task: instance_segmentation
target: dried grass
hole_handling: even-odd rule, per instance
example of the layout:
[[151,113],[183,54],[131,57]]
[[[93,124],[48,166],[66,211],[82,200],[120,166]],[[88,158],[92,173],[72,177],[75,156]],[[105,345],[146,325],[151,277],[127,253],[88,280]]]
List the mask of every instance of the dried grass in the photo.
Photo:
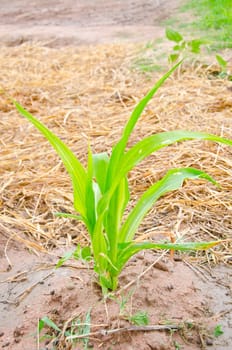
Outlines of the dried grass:
[[[131,71],[132,61],[136,56],[138,48],[134,45],[114,45],[57,49],[51,49],[37,45],[23,45],[12,48],[1,48],[0,56],[1,70],[0,84],[28,110],[38,117],[67,143],[85,163],[88,141],[95,152],[108,151],[118,138],[124,125],[137,101],[144,95],[161,74],[154,73],[148,78],[137,71]],[[4,95],[0,95],[0,146],[0,233],[7,238],[22,241],[31,249],[42,250],[74,243],[83,244],[89,239],[82,224],[67,219],[55,218],[52,213],[59,211],[72,212],[72,191],[69,179],[58,157],[47,142],[31,125],[18,114]],[[232,152],[231,148],[207,142],[190,141],[166,148],[153,155],[130,173],[130,182],[133,188],[132,203],[152,183],[157,180],[171,167],[194,166],[207,171],[220,183],[221,189],[204,182],[188,182],[180,191],[169,194],[160,200],[147,217],[140,229],[139,234],[149,234],[155,239],[160,232],[173,232],[176,236],[194,240],[209,239],[231,238],[232,228]],[[209,72],[198,66],[197,69],[188,68],[183,74],[173,76],[160,90],[148,106],[130,141],[131,144],[145,135],[168,130],[180,129],[199,130],[232,137],[232,82],[209,78]],[[203,262],[206,258],[215,261],[232,262],[231,248],[228,242],[209,255],[201,255]]]

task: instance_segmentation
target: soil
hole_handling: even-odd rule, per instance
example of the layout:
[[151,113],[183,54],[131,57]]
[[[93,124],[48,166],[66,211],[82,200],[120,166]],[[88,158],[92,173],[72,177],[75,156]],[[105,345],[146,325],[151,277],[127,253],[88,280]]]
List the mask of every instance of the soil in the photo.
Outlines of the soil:
[[172,1],[166,0],[150,0],[146,1],[132,0],[122,1],[124,0],[79,0],[81,1],[69,0],[62,1],[52,0],[48,1],[44,0],[39,1],[17,0],[7,1],[8,0],[1,0],[0,23],[0,41],[6,45],[12,46],[21,44],[24,42],[34,40],[41,41],[48,46],[61,46],[73,44],[77,45],[82,44],[124,42],[151,40],[158,36],[163,36],[164,30],[160,25],[161,20],[165,19],[177,9],[181,1],[179,0]]
[[[44,349],[54,349],[53,345],[57,343],[57,349],[84,349],[83,342],[69,342],[57,332],[48,327],[41,332],[40,336],[46,334],[52,336],[52,340],[41,340],[38,344],[38,335],[37,328],[39,319],[48,316],[62,331],[67,321],[67,329],[76,321],[85,322],[86,313],[90,310],[91,314],[91,331],[93,335],[89,337],[89,348],[99,349],[181,349],[192,350],[204,348],[217,349],[230,349],[232,339],[230,329],[232,320],[231,315],[231,270],[225,267],[217,268],[210,272],[198,273],[186,260],[172,259],[168,256],[161,259],[153,266],[154,261],[159,257],[152,252],[146,252],[133,258],[120,276],[119,293],[104,301],[100,289],[95,281],[95,276],[90,264],[72,261],[58,269],[53,269],[61,252],[53,252],[54,256],[42,255],[38,257],[30,253],[25,249],[11,245],[7,251],[7,256],[13,267],[10,271],[6,258],[3,253],[0,260],[1,265],[0,320],[0,344],[2,348],[15,350]],[[149,326],[166,325],[177,326],[181,328],[175,331],[163,330],[155,330],[149,331],[143,327],[137,331],[131,331],[125,330],[132,325],[127,318],[141,311],[146,312],[149,318]],[[224,334],[217,338],[214,334],[214,328],[220,324]],[[114,334],[109,332],[119,328],[127,328]],[[132,281],[136,282],[125,290],[125,286]],[[148,272],[138,278],[149,266]]]
[[[231,350],[232,338],[230,330],[232,325],[231,304],[231,269],[224,265],[213,268],[200,269],[189,262],[188,257],[172,259],[167,255],[153,265],[158,257],[155,252],[147,252],[139,255],[130,261],[120,278],[119,293],[103,301],[99,286],[95,283],[95,277],[91,264],[72,261],[58,269],[54,269],[55,264],[64,251],[52,251],[48,254],[33,254],[21,245],[11,242],[0,231],[0,345],[2,349],[22,350],[37,349],[81,349],[85,347],[84,341],[70,342],[62,336],[62,332],[53,331],[48,327],[40,333],[52,336],[52,340],[40,340],[37,329],[39,319],[47,316],[60,327],[61,331],[70,330],[71,324],[78,321],[83,323],[89,310],[91,314],[91,334],[87,347],[97,349],[124,349],[159,350],[178,349],[193,350],[209,348],[213,350]],[[16,46],[28,41],[38,41],[49,47],[62,47],[66,45],[72,45],[153,40],[156,37],[163,36],[164,28],[159,25],[160,21],[166,18],[177,9],[181,1],[156,0],[142,1],[135,0],[121,1],[106,0],[55,1],[1,0],[0,25],[0,41],[3,46]],[[176,326],[177,330],[150,330],[143,328],[128,330],[131,325],[130,317],[141,310],[147,312],[149,319],[149,325]],[[219,324],[224,333],[216,338],[214,331]],[[125,287],[132,280],[136,282],[126,289]],[[110,330],[125,328],[114,333]],[[139,277],[150,266],[148,272]]]

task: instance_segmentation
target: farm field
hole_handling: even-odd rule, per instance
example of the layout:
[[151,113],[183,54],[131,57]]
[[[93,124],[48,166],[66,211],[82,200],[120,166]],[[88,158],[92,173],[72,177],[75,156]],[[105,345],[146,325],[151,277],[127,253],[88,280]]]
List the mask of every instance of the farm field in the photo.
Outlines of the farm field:
[[[0,91],[0,322],[0,345],[2,349],[16,350],[89,349],[196,350],[201,349],[230,350],[232,341],[231,267],[232,209],[232,149],[229,145],[203,140],[191,140],[173,143],[155,152],[132,169],[128,177],[131,196],[123,220],[146,190],[173,168],[193,167],[208,174],[219,183],[218,187],[202,178],[186,180],[180,189],[167,193],[158,200],[143,220],[136,233],[136,242],[193,242],[222,240],[221,244],[206,250],[186,252],[154,250],[143,250],[132,257],[121,272],[117,289],[103,298],[92,260],[68,259],[56,270],[56,263],[70,251],[90,245],[90,237],[83,223],[74,219],[54,216],[58,212],[74,215],[72,185],[66,170],[58,156],[46,139],[16,109],[12,102],[12,97],[57,135],[74,152],[85,168],[88,163],[88,147],[95,153],[106,152],[110,154],[113,146],[118,142],[134,108],[169,68],[168,59],[172,44],[165,39],[165,28],[161,23],[176,15],[180,17],[180,8],[184,1],[100,1],[52,1],[2,0],[0,15]],[[143,111],[128,142],[128,149],[148,135],[178,130],[186,130],[213,134],[232,140],[232,82],[229,78],[232,65],[231,50],[227,49],[222,54],[227,60],[226,72],[222,72],[213,52],[184,62],[159,89]],[[156,65],[150,65],[154,57]]]

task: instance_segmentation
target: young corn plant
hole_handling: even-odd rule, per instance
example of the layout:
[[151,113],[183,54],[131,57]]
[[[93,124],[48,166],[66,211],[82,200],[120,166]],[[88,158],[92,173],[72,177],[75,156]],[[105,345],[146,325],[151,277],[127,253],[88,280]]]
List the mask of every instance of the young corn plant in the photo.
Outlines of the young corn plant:
[[141,197],[126,217],[125,211],[130,197],[127,177],[130,170],[145,158],[155,151],[180,141],[194,139],[209,140],[226,144],[232,146],[232,141],[224,138],[202,132],[182,131],[182,130],[158,133],[143,139],[127,150],[128,140],[138,120],[147,104],[159,88],[180,64],[180,61],[164,75],[138,104],[133,111],[124,129],[121,137],[112,150],[111,155],[106,153],[92,154],[91,150],[88,151],[88,160],[86,169],[70,149],[54,134],[50,130],[15,101],[13,101],[18,111],[26,118],[44,135],[54,148],[62,160],[70,176],[73,185],[74,207],[78,214],[76,218],[83,221],[89,233],[91,241],[91,248],[93,256],[95,269],[103,293],[117,288],[119,275],[128,260],[139,251],[146,249],[159,249],[184,250],[206,249],[218,244],[218,241],[208,242],[185,242],[165,243],[159,242],[155,243],[149,241],[139,242],[135,241],[135,235],[140,224],[144,217],[158,199],[168,192],[180,188],[186,179],[204,179],[217,184],[209,175],[202,171],[194,168],[180,168],[169,170],[163,178],[151,186]]

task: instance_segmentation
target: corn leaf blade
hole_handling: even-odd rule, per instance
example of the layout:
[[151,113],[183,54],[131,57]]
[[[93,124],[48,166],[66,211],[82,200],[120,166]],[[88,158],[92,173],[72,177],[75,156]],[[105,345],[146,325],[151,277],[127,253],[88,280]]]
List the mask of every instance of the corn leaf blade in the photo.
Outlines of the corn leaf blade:
[[160,133],[147,137],[136,144],[125,154],[120,168],[123,176],[128,173],[131,169],[145,158],[155,151],[172,144],[178,142],[189,140],[208,140],[228,145],[232,146],[232,140],[209,134],[200,132],[195,132],[182,130],[173,131]]
[[141,197],[137,203],[128,216],[119,234],[120,238],[120,242],[125,242],[132,241],[137,229],[141,222],[144,217],[154,204],[159,198],[168,192],[179,189],[183,184],[186,179],[195,179],[202,178],[207,180],[215,184],[216,183],[209,175],[202,171],[194,168],[176,168],[168,171],[166,175],[159,181],[150,187]]
[[88,155],[87,178],[86,189],[85,203],[86,211],[86,217],[87,227],[90,234],[92,236],[96,221],[96,207],[95,200],[96,202],[97,191],[95,191],[95,185],[93,181],[93,157],[92,152],[90,147],[89,146]]
[[214,247],[220,244],[224,241],[222,240],[218,240],[220,241],[200,242],[192,242],[170,243],[164,243],[142,242],[136,242],[124,243],[119,245],[119,250],[121,250],[121,253],[119,255],[119,259],[120,263],[118,266],[118,270],[121,271],[124,266],[129,259],[137,253],[141,251],[141,250],[152,249],[170,250],[185,251],[206,250]]
[[87,179],[85,170],[79,161],[68,147],[54,134],[43,124],[33,116],[18,103],[14,100],[13,102],[19,113],[31,122],[45,137],[48,140],[60,157],[70,176],[72,180],[73,189],[74,195],[74,206],[77,211],[84,217],[86,216],[85,199],[86,187],[86,181]]
[[126,177],[121,180],[110,201],[109,206],[107,212],[105,224],[105,228],[109,244],[109,256],[113,263],[114,263],[117,256],[117,249],[119,236],[118,233],[120,229],[122,218],[125,208],[128,203],[130,196],[129,192],[128,181]]
[[109,157],[107,153],[105,152],[97,154],[93,154],[93,175],[96,179],[97,184],[98,183],[101,193],[103,194],[105,190],[105,187],[107,174],[109,162]]
[[171,75],[178,67],[182,62],[183,60],[180,61],[167,72],[167,73],[163,75],[143,99],[142,98],[133,111],[130,118],[125,127],[121,138],[114,148],[112,154],[110,161],[107,179],[107,188],[110,188],[111,183],[117,175],[118,168],[120,167],[120,162],[123,155],[129,138],[137,122],[148,103],[154,95],[162,85]]
[[188,140],[192,140],[196,139],[201,140],[208,140],[232,146],[232,140],[209,134],[200,132],[195,132],[183,130],[176,130],[178,131],[165,132],[156,134],[148,137],[142,140],[136,144],[125,153],[113,181],[110,188],[106,194],[102,198],[99,202],[98,209],[98,213],[103,213],[109,202],[116,188],[123,177],[127,175],[130,170],[145,158],[155,151],[172,144],[176,142],[180,142]]

